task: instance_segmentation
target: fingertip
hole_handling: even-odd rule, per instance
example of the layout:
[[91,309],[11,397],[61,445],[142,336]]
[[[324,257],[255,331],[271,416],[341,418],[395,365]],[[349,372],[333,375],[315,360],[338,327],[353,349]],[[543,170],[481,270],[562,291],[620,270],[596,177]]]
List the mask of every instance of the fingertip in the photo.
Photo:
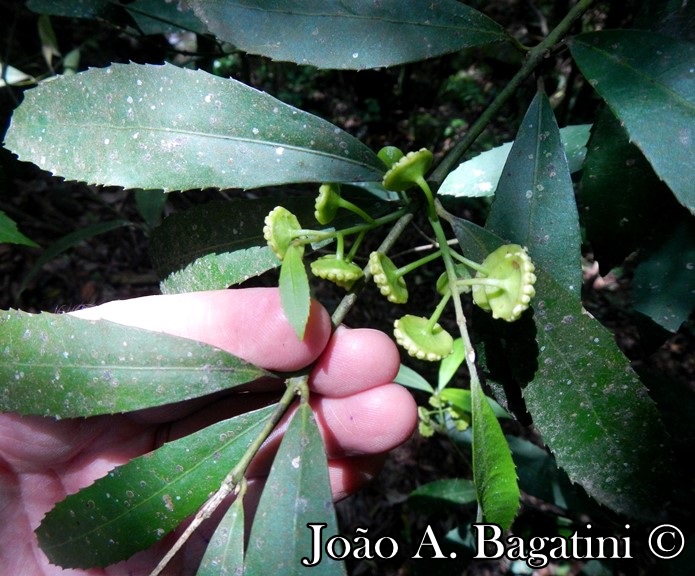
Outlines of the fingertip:
[[417,424],[417,406],[411,394],[402,386],[395,384],[385,384],[347,397],[339,398],[320,397],[312,403],[323,433],[329,456],[347,456],[363,454],[376,454],[389,451],[406,441],[413,433]]
[[152,296],[112,302],[96,307],[76,312],[76,316],[91,320],[102,319],[200,341],[225,350],[249,362],[268,370],[293,371],[309,365],[321,354],[331,335],[330,316],[318,302],[312,301],[304,340],[298,338],[284,313],[278,288],[250,288]]
[[383,384],[392,382],[398,371],[400,364],[400,356],[394,343],[385,333],[372,329],[351,329],[341,326],[335,332],[312,371],[311,384],[313,390],[325,396],[336,397],[344,397]]

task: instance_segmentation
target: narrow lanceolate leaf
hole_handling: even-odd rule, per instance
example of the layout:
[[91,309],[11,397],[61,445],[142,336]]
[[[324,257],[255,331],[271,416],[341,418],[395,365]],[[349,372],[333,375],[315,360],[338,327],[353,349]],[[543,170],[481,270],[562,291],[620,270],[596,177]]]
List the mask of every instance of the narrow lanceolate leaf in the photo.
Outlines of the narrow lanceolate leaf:
[[15,222],[7,216],[4,212],[0,211],[0,244],[7,243],[20,244],[33,247],[38,247],[38,245],[19,231]]
[[237,497],[217,527],[207,547],[196,576],[214,576],[239,575],[243,574],[245,533],[244,526],[244,509],[242,497]]
[[358,0],[347,3],[337,0],[303,0],[292,2],[270,2],[259,0],[194,0],[187,2],[210,30],[220,38],[247,52],[263,55],[275,59],[327,68],[348,69],[363,69],[390,66],[433,57],[470,47],[506,40],[508,37],[501,26],[481,13],[454,0],[440,0],[434,3],[427,0],[411,0],[405,4],[399,0]]
[[[660,505],[660,497],[668,498],[672,465],[669,444],[659,413],[646,388],[640,381],[615,343],[612,334],[582,308],[578,295],[571,293],[542,268],[537,266],[536,295],[532,303],[537,343],[536,357],[524,359],[534,366],[533,374],[523,391],[527,408],[544,441],[573,482],[580,484],[594,499],[614,510],[631,516],[649,518]],[[457,239],[470,258],[479,259],[503,243],[501,238],[465,220],[450,217]]]
[[224,289],[259,275],[280,265],[280,262],[268,246],[252,246],[247,248],[240,248],[230,252],[225,252],[218,254],[213,253],[202,256],[183,268],[168,275],[160,282],[160,289],[163,294],[176,294],[199,291]]
[[283,310],[299,339],[303,339],[305,328],[310,314],[310,290],[307,273],[302,259],[303,249],[295,245],[291,245],[288,249],[282,262],[279,280],[279,286]]
[[[247,548],[245,576],[265,576],[269,574],[280,574],[289,576],[308,574],[306,565],[314,561],[312,534],[308,524],[325,524],[321,537],[321,549],[329,537],[338,534],[337,521],[333,505],[324,446],[310,407],[303,404],[298,409],[291,421],[275,458],[257,509]],[[345,574],[343,563],[324,557],[322,561],[310,568],[312,574],[336,576]]]
[[87,416],[130,411],[193,398],[246,383],[269,373],[214,347],[186,339],[103,321],[90,321],[69,316],[44,313],[35,315],[13,310],[0,312],[0,411],[63,417]]
[[219,78],[202,71],[187,70],[168,65],[115,64],[105,69],[92,69],[80,74],[58,78],[26,93],[24,101],[16,110],[6,137],[6,146],[20,157],[66,179],[131,188],[178,190],[218,187],[250,188],[295,182],[350,181],[381,180],[384,166],[372,151],[348,134],[322,119],[289,106],[270,96],[231,79]]
[[87,568],[113,564],[151,546],[197,510],[220,486],[223,479],[248,448],[274,410],[274,405],[214,424],[193,434],[166,444],[154,451],[117,468],[90,486],[58,503],[44,518],[36,532],[42,549],[53,563],[62,567]]
[[518,487],[516,471],[508,444],[497,419],[478,381],[471,381],[472,432],[472,451],[473,473],[478,502],[481,508],[486,522],[497,524],[505,530],[510,527],[518,511],[520,503],[520,492]]
[[569,43],[572,55],[585,76],[623,124],[630,138],[642,151],[658,174],[669,186],[679,201],[691,211],[695,213],[695,188],[692,183],[692,162],[695,152],[695,45],[656,33],[634,30],[617,30],[588,33],[578,36]]
[[501,176],[490,215],[486,223],[486,228],[499,236],[528,247],[531,259],[554,275],[556,280],[571,294],[579,294],[582,280],[580,262],[580,236],[577,211],[572,182],[559,131],[549,102],[545,94],[539,92],[532,102],[522,122]]
[[[476,197],[493,196],[496,190],[506,162],[513,143],[506,143],[482,153],[462,163],[446,177],[438,191],[438,195],[446,195],[460,197]],[[560,129],[560,135],[570,172],[574,173],[581,170],[587,153],[586,145],[590,134],[591,125],[586,124],[568,126]]]
[[456,478],[447,478],[433,481],[420,486],[410,493],[408,497],[408,503],[420,509],[426,510],[430,514],[433,509],[446,508],[450,510],[452,506],[460,506],[472,503],[476,501],[476,493],[474,483],[468,479]]

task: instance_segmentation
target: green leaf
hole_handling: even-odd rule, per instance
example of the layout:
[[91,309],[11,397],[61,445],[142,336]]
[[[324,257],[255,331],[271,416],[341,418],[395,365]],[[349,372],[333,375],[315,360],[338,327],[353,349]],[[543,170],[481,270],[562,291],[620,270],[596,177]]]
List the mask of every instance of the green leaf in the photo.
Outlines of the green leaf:
[[656,322],[671,332],[675,332],[690,315],[695,308],[695,224],[689,216],[674,224],[674,228],[669,238],[638,265],[634,273],[633,286],[634,308],[640,312],[650,317]]
[[424,0],[409,1],[406,8],[400,0],[382,0],[378,2],[360,0],[347,3],[337,0],[301,0],[289,3],[275,1],[191,0],[188,4],[215,35],[245,51],[281,60],[327,68],[348,69],[361,69],[385,67],[430,58],[474,46],[507,40],[508,36],[501,26],[478,11],[452,0],[440,0],[435,3]]
[[149,229],[153,229],[160,225],[167,197],[162,190],[136,190],[134,194],[136,206],[139,214],[145,222]]
[[244,512],[243,499],[238,495],[217,527],[207,547],[196,576],[215,576],[241,574],[243,570],[244,560],[244,541],[245,537],[244,526]]
[[679,201],[691,211],[695,213],[695,188],[692,184],[692,159],[695,155],[695,76],[692,72],[695,62],[695,45],[651,32],[632,30],[614,30],[582,34],[571,40],[569,44],[572,55],[582,72],[624,126],[630,138],[642,151],[657,173],[669,186]]
[[427,380],[413,369],[403,364],[401,364],[395,379],[394,382],[406,387],[431,394],[434,394],[434,389]]
[[191,340],[103,321],[89,321],[72,316],[44,313],[37,315],[11,310],[0,314],[0,382],[0,410],[48,416],[67,417],[86,416],[130,411],[189,399],[240,385],[268,375],[266,371],[249,364],[219,349]]
[[[472,197],[493,196],[497,187],[513,143],[505,143],[462,163],[446,177],[438,191],[438,195],[446,195],[458,197]],[[582,169],[587,152],[586,148],[591,126],[590,124],[568,126],[560,129],[560,136],[567,160],[570,172],[575,173]]]
[[543,448],[527,440],[514,436],[507,436],[508,441],[517,470],[520,486],[523,492],[536,497],[545,502],[551,503],[561,508],[572,510],[580,510],[590,514],[593,508],[599,508],[577,486],[572,484],[563,470],[558,467],[553,456]]
[[658,177],[639,149],[629,142],[628,135],[610,110],[604,109],[599,115],[590,140],[585,167],[581,182],[581,219],[595,258],[600,264],[602,273],[606,273],[640,247],[647,237],[660,226],[670,231],[675,209],[682,209],[667,187]]
[[[208,258],[205,263],[217,263],[221,270],[231,267],[225,281],[224,287],[240,282],[273,267],[279,266],[280,262],[269,249],[259,250],[268,246],[263,234],[264,219],[271,210],[281,204],[291,210],[302,222],[313,221],[314,197],[289,198],[264,197],[260,198],[235,198],[228,201],[212,202],[170,215],[152,234],[150,250],[158,275],[163,278],[209,256],[219,256],[220,260]],[[237,256],[241,262],[234,266]],[[247,249],[249,254],[243,255]]]
[[113,470],[90,486],[58,503],[44,518],[36,532],[41,547],[52,563],[65,567],[86,568],[113,564],[151,546],[196,511],[221,484],[228,472],[243,455],[274,411],[274,405],[219,422],[183,438],[165,444],[160,448]]
[[453,478],[451,479],[440,479],[420,486],[410,493],[408,497],[408,503],[431,512],[432,508],[445,507],[449,509],[453,506],[460,506],[476,502],[476,493],[474,483],[470,480],[459,478]]
[[472,431],[472,453],[473,473],[478,502],[486,522],[497,524],[505,530],[511,526],[520,506],[520,495],[515,468],[508,444],[497,419],[479,383],[471,380]]
[[[298,408],[289,425],[274,461],[257,509],[247,549],[245,576],[265,576],[269,574],[295,575],[306,574],[308,570],[301,564],[304,557],[310,563],[312,554],[312,534],[307,524],[326,523],[323,534],[330,536],[338,533],[323,443],[310,407],[305,403]],[[343,563],[326,559],[311,568],[311,574],[326,575],[345,574]]]
[[283,310],[299,339],[303,339],[310,312],[310,290],[307,273],[303,261],[303,247],[295,245],[290,245],[282,262],[279,280],[279,286]]
[[501,237],[527,247],[534,262],[553,274],[556,280],[571,294],[579,294],[582,281],[580,261],[580,236],[577,211],[572,182],[558,128],[548,98],[540,91],[532,102],[523,120],[505,166],[486,225],[487,229]]
[[220,254],[209,254],[199,258],[179,271],[173,272],[160,282],[160,290],[165,294],[185,293],[189,292],[224,289],[261,274],[280,265],[280,261],[267,245],[247,248],[240,248],[232,252],[227,252]]
[[452,353],[442,359],[439,366],[437,390],[442,391],[451,380],[465,359],[465,348],[461,338],[455,339]]
[[[238,198],[230,201],[208,203],[169,216],[153,231],[150,249],[157,273],[162,279],[189,266],[194,267],[184,274],[192,282],[200,282],[204,289],[210,289],[209,283],[198,277],[201,273],[210,278],[219,277],[216,288],[224,288],[240,282],[274,267],[279,266],[280,262],[268,247],[263,235],[264,217],[281,201],[275,198],[245,199]],[[303,214],[313,214],[313,199],[305,198]]]
[[[455,409],[461,413],[470,413],[472,409],[471,391],[466,389],[458,388],[444,388],[439,394],[441,398],[452,405]],[[486,396],[492,410],[497,418],[510,418],[509,413],[503,408],[492,398]]]
[[190,8],[185,3],[162,0],[136,0],[123,7],[129,12],[139,28],[145,35],[158,34],[169,34],[184,31],[190,31],[199,34],[207,34],[207,29],[194,14]]
[[74,18],[84,18],[88,19],[101,18],[107,19],[109,12],[113,7],[113,3],[109,0],[28,0],[26,3],[27,8],[37,13]]
[[[571,293],[542,268],[537,266],[536,296],[532,303],[538,348],[535,375],[523,390],[527,408],[544,441],[573,482],[578,483],[597,501],[614,510],[631,516],[651,518],[660,505],[660,497],[667,499],[672,467],[669,445],[660,416],[648,393],[615,343],[612,334],[582,308],[578,295]],[[502,239],[467,221],[448,216],[462,247],[473,260],[505,243]]]
[[187,70],[168,65],[115,64],[105,69],[92,69],[76,75],[60,77],[25,93],[25,100],[15,111],[6,138],[6,146],[20,157],[66,179],[132,188],[178,190],[206,188],[249,188],[297,182],[350,181],[380,180],[384,171],[383,165],[375,154],[353,137],[322,119],[287,105],[272,97],[234,80],[219,78],[202,71]]
[[19,244],[34,247],[38,247],[38,245],[19,231],[15,222],[7,216],[4,212],[0,211],[0,244],[3,243]]
[[21,294],[26,288],[29,283],[40,271],[43,266],[57,256],[66,251],[95,236],[105,233],[127,226],[131,226],[133,224],[126,220],[111,220],[113,221],[100,222],[72,232],[60,238],[44,250],[40,257],[35,262],[31,268],[23,278],[18,290],[18,294]]

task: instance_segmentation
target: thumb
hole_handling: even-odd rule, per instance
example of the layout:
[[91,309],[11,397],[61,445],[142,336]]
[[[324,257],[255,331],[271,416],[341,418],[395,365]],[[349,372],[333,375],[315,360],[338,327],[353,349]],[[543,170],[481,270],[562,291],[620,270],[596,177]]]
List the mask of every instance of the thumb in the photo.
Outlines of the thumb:
[[105,320],[200,341],[225,350],[255,365],[269,370],[292,371],[305,367],[318,358],[330,338],[331,328],[329,315],[321,305],[313,300],[304,339],[299,340],[283,312],[278,289],[273,288],[251,288],[245,289],[198,292],[181,294],[148,296],[129,300],[114,301],[95,307],[73,312],[75,316],[92,320]]

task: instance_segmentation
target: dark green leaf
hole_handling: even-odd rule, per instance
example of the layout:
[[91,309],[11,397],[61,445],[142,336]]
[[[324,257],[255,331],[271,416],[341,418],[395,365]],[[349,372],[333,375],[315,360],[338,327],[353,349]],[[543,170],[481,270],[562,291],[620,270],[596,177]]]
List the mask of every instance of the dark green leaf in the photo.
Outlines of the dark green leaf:
[[581,216],[587,239],[604,274],[624,260],[628,255],[637,250],[654,229],[660,226],[670,230],[675,209],[682,209],[667,187],[657,176],[639,149],[630,143],[624,129],[610,111],[606,109],[600,114],[592,133],[581,183]]
[[[284,199],[269,197],[255,198],[236,198],[228,201],[212,202],[170,215],[153,233],[151,243],[151,253],[158,275],[163,278],[207,256],[218,256],[226,258],[219,261],[220,268],[233,265],[232,253],[252,249],[247,264],[240,263],[238,272],[232,268],[230,280],[224,287],[237,283],[281,264],[270,250],[257,250],[268,246],[263,234],[264,219],[271,210],[281,204],[293,212],[303,224],[313,222],[314,198],[307,197]],[[251,265],[257,257],[259,266]],[[207,263],[216,261],[208,258]],[[244,258],[243,254],[239,254],[239,258]]]
[[[304,557],[310,563],[312,555],[312,534],[307,524],[326,523],[323,534],[326,538],[338,533],[323,443],[310,407],[303,403],[292,418],[273,463],[256,512],[247,550],[245,576],[263,576],[274,574],[286,576],[307,574],[307,569],[301,564]],[[326,559],[311,568],[311,574],[326,575],[345,574],[343,563]]]
[[397,376],[393,381],[403,386],[431,394],[434,394],[434,389],[427,380],[413,369],[401,363]]
[[190,31],[200,34],[205,34],[207,29],[185,3],[165,0],[137,0],[124,6],[131,15],[141,31],[145,34],[167,34],[185,31]]
[[577,486],[572,484],[563,470],[558,467],[553,456],[544,449],[529,441],[515,436],[507,436],[508,441],[517,470],[520,486],[523,492],[564,509],[589,511],[593,508],[598,508]]
[[431,512],[432,507],[437,507],[444,506],[450,509],[451,506],[459,506],[476,502],[476,493],[474,483],[470,480],[458,478],[451,479],[440,479],[420,486],[410,493],[408,498],[410,504],[423,508]]
[[241,574],[243,570],[244,560],[244,543],[245,539],[244,526],[244,509],[242,497],[237,497],[216,529],[207,547],[196,576],[219,576]]
[[52,562],[63,567],[85,568],[108,565],[123,560],[155,543],[198,509],[220,486],[223,479],[248,448],[274,410],[275,405],[214,424],[183,438],[166,444],[153,452],[135,459],[117,468],[90,486],[58,503],[44,518],[36,532],[42,549]]
[[633,285],[634,307],[668,330],[675,332],[684,321],[688,319],[695,306],[695,225],[689,216],[675,225],[670,237],[644,260],[639,265],[634,272]]
[[18,291],[19,295],[23,292],[29,283],[40,271],[45,264],[60,254],[95,236],[105,233],[127,226],[132,226],[131,222],[124,220],[114,220],[112,221],[102,222],[88,226],[70,233],[62,237],[45,249],[41,255],[35,262],[20,284]]
[[[532,303],[538,345],[537,372],[524,390],[526,405],[543,439],[571,480],[582,485],[593,498],[612,509],[632,516],[649,518],[658,506],[660,497],[667,498],[671,468],[669,446],[659,414],[648,393],[615,343],[612,334],[582,308],[579,297],[557,283],[543,268],[537,267],[536,297]],[[479,258],[502,244],[503,240],[465,220],[449,217],[457,237],[471,258]]]
[[0,243],[6,243],[19,244],[34,247],[38,247],[38,245],[19,231],[15,222],[7,216],[4,212],[0,211]]
[[60,77],[25,93],[25,100],[15,111],[6,138],[6,146],[20,157],[64,178],[129,188],[181,190],[215,187],[250,188],[295,182],[352,181],[380,180],[384,171],[383,165],[374,153],[353,137],[322,119],[289,106],[270,96],[231,79],[219,78],[202,71],[187,70],[168,65],[115,64],[106,69],[92,69],[76,75]]
[[123,412],[185,400],[250,382],[269,373],[216,348],[191,340],[103,321],[89,321],[72,316],[45,313],[34,315],[17,311],[2,311],[0,318],[0,410],[49,416],[70,417]]
[[295,245],[290,245],[282,262],[279,281],[279,286],[283,310],[299,339],[303,339],[305,328],[310,314],[310,290],[307,273],[303,261],[303,248]]
[[[462,163],[454,170],[448,174],[438,191],[438,195],[445,195],[461,197],[477,197],[494,195],[513,143],[505,143]],[[560,134],[570,172],[575,173],[582,169],[587,151],[586,147],[592,125],[580,125],[568,126],[560,129]]]
[[445,357],[440,363],[438,374],[438,381],[437,390],[443,390],[454,376],[465,359],[465,348],[461,338],[454,339],[454,345],[452,353]]
[[227,1],[193,0],[188,2],[210,30],[220,38],[247,52],[281,60],[327,68],[358,69],[385,67],[433,57],[474,46],[503,41],[508,38],[502,27],[476,10],[452,0],[443,0],[433,3],[428,0],[411,0],[405,5],[400,0],[382,0],[378,2],[359,0],[347,3],[336,0],[299,0],[292,3],[260,0]]
[[574,38],[570,43],[572,55],[584,75],[609,106],[624,126],[630,138],[642,151],[657,173],[669,186],[679,201],[691,211],[695,213],[695,188],[692,183],[692,160],[695,155],[695,82],[695,45],[655,33],[633,30],[614,30],[583,34]]
[[579,294],[582,280],[580,261],[580,236],[576,204],[570,175],[558,128],[547,97],[539,92],[531,104],[524,118],[504,168],[486,226],[492,232],[505,239],[528,247],[533,261],[553,274],[556,280],[571,294]]
[[28,0],[26,4],[27,8],[37,13],[76,18],[83,18],[92,19],[100,17],[106,18],[114,3],[109,0]]
[[167,197],[162,190],[136,190],[134,195],[138,212],[150,229],[157,227],[161,223],[164,207],[166,203]]

